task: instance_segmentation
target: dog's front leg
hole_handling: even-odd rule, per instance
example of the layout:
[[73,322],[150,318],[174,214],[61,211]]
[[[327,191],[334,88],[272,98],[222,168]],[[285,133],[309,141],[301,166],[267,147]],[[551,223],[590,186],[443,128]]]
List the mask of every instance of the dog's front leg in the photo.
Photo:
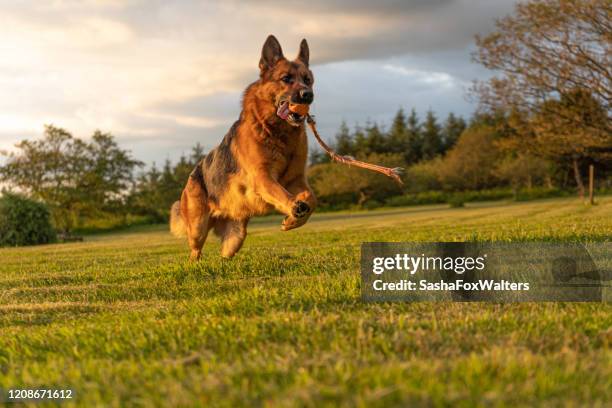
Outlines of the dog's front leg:
[[301,201],[306,203],[308,207],[308,212],[301,217],[287,216],[283,221],[281,228],[284,232],[301,226],[305,224],[316,207],[317,201],[313,192],[303,175],[302,175],[287,185],[287,189],[290,193],[295,195],[296,201]]
[[302,218],[310,213],[310,206],[304,201],[297,199],[267,173],[259,173],[255,178],[255,191],[261,196],[263,200],[272,205],[279,211],[289,217]]

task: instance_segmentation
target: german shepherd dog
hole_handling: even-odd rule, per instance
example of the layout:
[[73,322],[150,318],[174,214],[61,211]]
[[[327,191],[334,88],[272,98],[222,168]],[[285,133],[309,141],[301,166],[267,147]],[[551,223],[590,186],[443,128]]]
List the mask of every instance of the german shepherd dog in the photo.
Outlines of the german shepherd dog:
[[314,98],[313,87],[314,78],[309,68],[309,49],[306,39],[302,40],[297,58],[291,62],[285,58],[278,40],[271,34],[264,43],[259,64],[260,78],[248,86],[243,95],[241,114],[219,145],[200,161],[190,175],[179,201],[175,202],[171,209],[170,228],[174,235],[181,236],[186,235],[191,252],[190,259],[198,260],[209,231],[213,229],[222,241],[221,253],[223,257],[232,257],[241,248],[247,233],[247,225],[251,217],[263,214],[274,208],[285,215],[280,229],[286,231],[302,226],[309,218],[316,206],[316,199],[305,177],[308,148],[304,121],[305,117],[289,110],[289,104],[311,104]]

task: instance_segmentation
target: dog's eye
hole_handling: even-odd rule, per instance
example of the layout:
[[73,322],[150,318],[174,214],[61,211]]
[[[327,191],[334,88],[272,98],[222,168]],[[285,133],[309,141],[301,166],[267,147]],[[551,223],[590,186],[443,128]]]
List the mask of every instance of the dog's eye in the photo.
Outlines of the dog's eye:
[[283,82],[289,84],[293,82],[293,77],[290,75],[286,75],[281,78],[281,79]]
[[303,79],[304,84],[306,85],[310,85],[311,81],[311,79],[307,76],[306,75]]

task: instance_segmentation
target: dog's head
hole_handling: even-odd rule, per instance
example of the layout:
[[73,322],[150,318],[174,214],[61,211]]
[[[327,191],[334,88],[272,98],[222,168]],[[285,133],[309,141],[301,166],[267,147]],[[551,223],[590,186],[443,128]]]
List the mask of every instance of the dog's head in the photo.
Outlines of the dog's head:
[[309,69],[309,48],[306,39],[301,40],[298,56],[291,62],[284,57],[279,41],[271,34],[265,41],[259,65],[260,71],[260,89],[265,99],[273,103],[278,117],[294,126],[299,126],[304,121],[304,116],[289,110],[289,103],[296,104],[311,104],[314,98],[313,88],[314,78],[312,73]]

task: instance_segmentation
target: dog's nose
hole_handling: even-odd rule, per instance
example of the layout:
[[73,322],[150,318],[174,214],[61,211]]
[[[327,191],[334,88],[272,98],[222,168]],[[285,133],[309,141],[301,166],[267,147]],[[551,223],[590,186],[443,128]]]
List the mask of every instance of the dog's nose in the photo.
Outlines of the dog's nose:
[[302,103],[306,103],[308,104],[312,102],[314,98],[314,93],[309,89],[301,89],[299,92],[299,96]]

